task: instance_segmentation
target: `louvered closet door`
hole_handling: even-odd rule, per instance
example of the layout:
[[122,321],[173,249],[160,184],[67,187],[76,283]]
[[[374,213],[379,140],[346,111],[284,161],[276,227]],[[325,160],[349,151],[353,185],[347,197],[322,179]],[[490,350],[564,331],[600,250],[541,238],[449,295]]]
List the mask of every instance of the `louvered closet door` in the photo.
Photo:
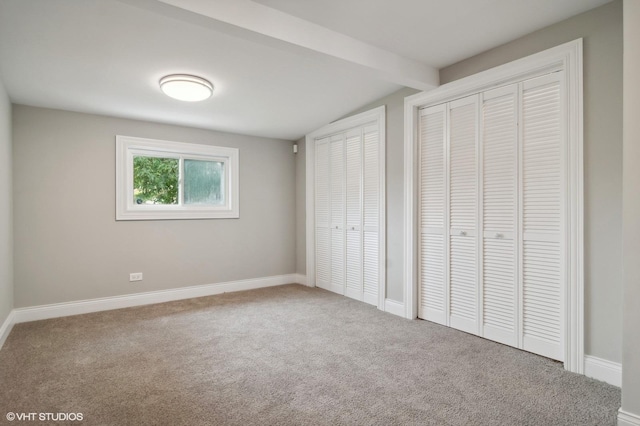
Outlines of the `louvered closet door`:
[[447,297],[448,288],[446,284],[445,239],[446,171],[446,128],[445,124],[446,110],[446,104],[420,110],[419,131],[419,192],[420,196],[419,213],[419,305],[418,317],[442,324],[447,324]]
[[477,124],[478,111],[477,100],[479,96],[475,95],[449,103],[449,225],[450,229],[449,252],[449,326],[475,334],[479,334],[478,323],[479,312],[478,305],[477,224],[478,208],[477,137],[478,133]]
[[329,139],[326,138],[315,141],[315,225],[316,283],[317,286],[325,289],[330,289],[331,273],[331,262],[330,213],[330,181],[329,158]]
[[565,212],[562,200],[566,199],[565,154],[566,145],[563,126],[561,73],[555,73],[522,83],[522,156],[521,160],[522,216],[522,277],[523,349],[558,360],[564,361],[564,326],[565,250],[562,236],[565,235],[564,222]]
[[518,204],[517,199],[518,177],[517,84],[486,92],[482,96],[481,148],[482,180],[481,190],[482,208],[482,269],[481,273],[482,335],[489,339],[513,346],[518,346],[518,305],[517,242]]
[[381,277],[380,248],[380,237],[379,233],[380,221],[381,186],[380,165],[381,159],[379,127],[375,125],[365,126],[363,130],[363,301],[370,304],[378,305],[379,289]]
[[330,160],[330,212],[331,266],[331,271],[330,290],[344,295],[345,277],[345,231],[344,227],[345,221],[345,135],[341,134],[330,137]]
[[363,169],[362,165],[363,141],[362,129],[358,128],[347,132],[346,137],[346,282],[345,295],[358,300],[363,300],[363,253],[362,230],[362,175]]

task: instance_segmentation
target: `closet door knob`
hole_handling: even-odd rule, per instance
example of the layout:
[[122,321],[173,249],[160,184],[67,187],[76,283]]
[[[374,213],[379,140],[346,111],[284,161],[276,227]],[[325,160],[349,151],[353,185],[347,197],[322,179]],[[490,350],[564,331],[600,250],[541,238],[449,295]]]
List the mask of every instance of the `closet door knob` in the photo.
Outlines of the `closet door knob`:
[[353,230],[355,230],[355,227],[353,226],[350,228]]
[[459,235],[460,234],[462,236],[466,236],[467,234],[467,232],[465,231],[460,231]]
[[499,233],[496,233],[495,236],[495,238],[503,238],[503,234]]

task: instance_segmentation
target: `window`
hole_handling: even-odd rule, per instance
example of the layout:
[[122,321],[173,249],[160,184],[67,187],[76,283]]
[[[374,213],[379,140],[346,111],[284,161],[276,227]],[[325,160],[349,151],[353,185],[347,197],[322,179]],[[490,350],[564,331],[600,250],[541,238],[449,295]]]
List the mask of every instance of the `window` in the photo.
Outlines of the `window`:
[[238,196],[239,154],[238,149],[205,145],[181,143],[123,136],[116,136],[116,220],[198,219],[213,218],[239,218]]

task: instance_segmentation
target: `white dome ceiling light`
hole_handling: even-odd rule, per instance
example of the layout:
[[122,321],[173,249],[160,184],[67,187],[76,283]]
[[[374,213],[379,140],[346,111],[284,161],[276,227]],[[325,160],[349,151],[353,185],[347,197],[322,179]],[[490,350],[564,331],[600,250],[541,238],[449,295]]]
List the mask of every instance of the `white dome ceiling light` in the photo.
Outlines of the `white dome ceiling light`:
[[182,74],[174,74],[163,77],[159,82],[161,90],[168,96],[183,101],[192,102],[201,101],[209,98],[213,92],[213,85],[208,81],[200,77]]

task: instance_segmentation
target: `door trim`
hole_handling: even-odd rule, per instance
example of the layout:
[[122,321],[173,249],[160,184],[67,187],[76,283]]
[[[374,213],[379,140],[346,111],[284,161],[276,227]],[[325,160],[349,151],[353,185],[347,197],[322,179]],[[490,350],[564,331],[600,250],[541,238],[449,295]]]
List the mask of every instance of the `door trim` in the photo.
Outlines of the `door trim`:
[[405,191],[404,222],[404,288],[405,318],[416,319],[418,310],[417,283],[417,206],[417,149],[419,109],[517,82],[552,72],[563,70],[567,111],[567,139],[569,146],[569,157],[566,165],[569,175],[568,201],[569,215],[567,238],[568,258],[568,276],[565,303],[565,370],[584,374],[584,202],[583,141],[583,116],[582,39],[578,39],[547,50],[441,86],[431,91],[421,93],[405,98],[404,187]]
[[385,310],[386,286],[386,193],[386,173],[385,169],[386,149],[386,107],[384,105],[370,110],[329,124],[305,136],[306,164],[306,255],[307,285],[316,287],[315,260],[315,147],[315,140],[330,136],[334,134],[344,132],[355,127],[360,127],[369,124],[377,124],[379,135],[379,160],[380,186],[379,227],[378,231],[379,245],[379,282],[377,307],[381,310]]

